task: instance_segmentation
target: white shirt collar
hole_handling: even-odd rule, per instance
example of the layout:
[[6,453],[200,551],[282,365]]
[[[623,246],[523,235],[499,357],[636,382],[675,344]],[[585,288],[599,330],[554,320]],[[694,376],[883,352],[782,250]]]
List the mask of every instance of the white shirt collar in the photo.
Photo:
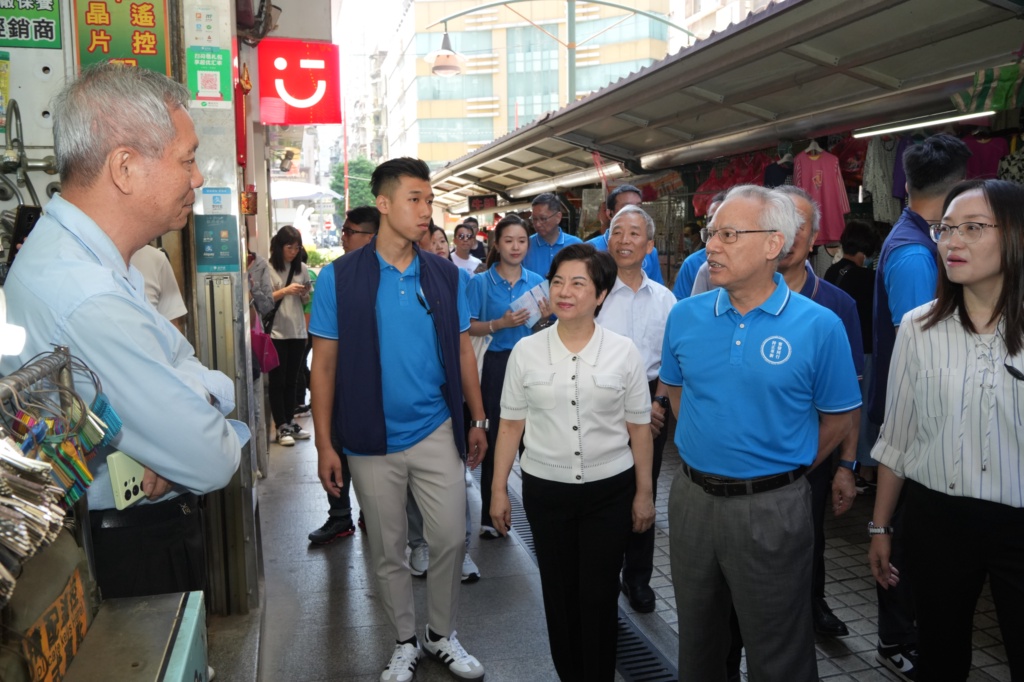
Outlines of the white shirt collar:
[[559,322],[550,328],[548,340],[549,363],[555,364],[570,356],[576,355],[593,367],[597,365],[602,345],[604,330],[600,325],[595,324],[595,330],[587,345],[578,353],[574,353],[565,347],[557,333]]

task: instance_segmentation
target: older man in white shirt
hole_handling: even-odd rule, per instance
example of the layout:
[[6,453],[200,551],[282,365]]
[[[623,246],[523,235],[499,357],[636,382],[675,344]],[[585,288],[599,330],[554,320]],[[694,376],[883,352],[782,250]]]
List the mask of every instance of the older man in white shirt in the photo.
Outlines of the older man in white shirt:
[[[617,278],[597,318],[599,325],[631,339],[642,357],[652,397],[652,429],[654,433],[653,488],[656,494],[663,452],[668,435],[664,418],[668,412],[667,398],[656,395],[662,352],[662,343],[666,321],[676,299],[670,290],[649,278],[643,268],[645,258],[652,252],[655,226],[652,218],[638,206],[626,205],[612,218],[608,238],[608,250],[617,264]],[[623,561],[622,588],[635,612],[652,612],[655,607],[655,595],[649,584],[652,576],[655,531],[653,526],[645,532],[632,535]]]

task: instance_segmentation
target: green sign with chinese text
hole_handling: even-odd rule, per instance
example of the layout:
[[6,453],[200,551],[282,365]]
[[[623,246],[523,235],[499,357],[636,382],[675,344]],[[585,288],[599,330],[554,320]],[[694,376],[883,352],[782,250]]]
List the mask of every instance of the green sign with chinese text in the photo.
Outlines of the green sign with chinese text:
[[132,2],[125,0],[74,0],[77,38],[77,50],[79,66],[83,69],[91,64],[112,61],[138,66],[170,75],[170,52],[166,0],[156,0],[152,2]]
[[57,0],[0,0],[0,47],[29,48],[45,48],[58,49],[62,48],[59,5]]

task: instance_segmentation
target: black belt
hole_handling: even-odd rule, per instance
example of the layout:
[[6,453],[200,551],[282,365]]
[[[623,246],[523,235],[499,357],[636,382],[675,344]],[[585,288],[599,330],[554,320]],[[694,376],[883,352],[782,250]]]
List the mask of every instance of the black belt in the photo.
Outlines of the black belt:
[[195,494],[187,493],[165,501],[153,504],[134,506],[124,510],[109,509],[90,512],[90,518],[93,528],[108,529],[148,526],[156,524],[197,513],[199,509],[199,498]]
[[803,466],[791,471],[769,476],[750,479],[738,479],[716,476],[700,472],[692,468],[684,461],[682,465],[683,473],[708,494],[726,497],[746,495],[774,490],[785,486],[797,480],[806,473],[807,467]]

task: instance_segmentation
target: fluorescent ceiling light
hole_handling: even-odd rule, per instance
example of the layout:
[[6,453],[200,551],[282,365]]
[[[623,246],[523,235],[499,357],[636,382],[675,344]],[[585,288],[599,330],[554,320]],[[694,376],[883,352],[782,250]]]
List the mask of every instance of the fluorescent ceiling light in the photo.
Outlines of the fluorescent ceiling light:
[[965,114],[954,114],[954,112],[947,112],[948,115],[939,114],[940,118],[922,117],[886,124],[881,127],[873,127],[855,130],[853,134],[853,138],[861,138],[908,130],[935,126],[960,121],[994,115],[994,110],[975,113]]
[[607,179],[616,179],[628,173],[619,163],[610,163],[600,169],[594,168],[578,171],[554,177],[528,183],[509,189],[507,193],[511,198],[516,199],[537,195],[547,192],[553,192],[560,188],[566,188],[589,184],[599,181],[603,175]]

